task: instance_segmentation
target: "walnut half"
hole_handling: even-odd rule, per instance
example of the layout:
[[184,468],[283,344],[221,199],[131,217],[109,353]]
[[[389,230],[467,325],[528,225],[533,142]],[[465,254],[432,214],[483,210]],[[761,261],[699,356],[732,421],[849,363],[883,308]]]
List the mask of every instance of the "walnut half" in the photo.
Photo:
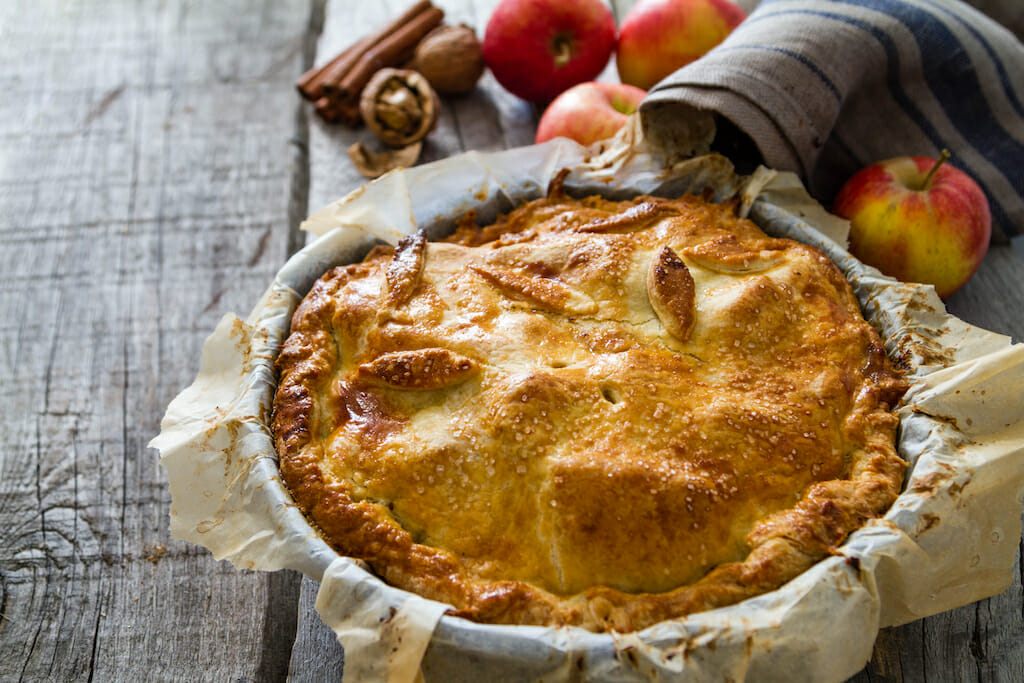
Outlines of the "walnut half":
[[405,147],[424,138],[436,124],[440,102],[438,97],[424,76],[415,71],[385,68],[378,71],[368,83],[360,96],[360,112],[368,128],[387,144],[396,147]]
[[365,178],[376,178],[394,169],[410,167],[414,165],[419,157],[422,146],[422,141],[399,148],[390,148],[380,152],[373,152],[361,142],[357,142],[349,147],[348,154],[355,167]]

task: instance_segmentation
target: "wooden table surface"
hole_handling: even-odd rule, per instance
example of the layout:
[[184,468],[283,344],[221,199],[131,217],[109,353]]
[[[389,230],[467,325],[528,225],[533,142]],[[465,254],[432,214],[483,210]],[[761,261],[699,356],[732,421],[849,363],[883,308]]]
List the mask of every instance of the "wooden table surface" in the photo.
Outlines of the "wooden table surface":
[[[0,4],[0,530],[0,681],[227,680],[337,680],[344,655],[312,608],[316,585],[293,572],[246,572],[216,561],[203,549],[171,539],[168,529],[170,497],[155,451],[147,448],[168,403],[196,375],[202,342],[225,312],[247,313],[279,267],[307,239],[297,228],[304,215],[363,183],[346,158],[345,148],[368,133],[323,125],[297,97],[292,82],[310,65],[401,12],[407,0],[137,0],[7,0]],[[1003,595],[881,633],[873,659],[855,680],[1024,680],[1024,604],[1019,569]],[[439,127],[424,146],[424,162],[469,150],[497,150],[531,143],[538,111],[504,92],[489,75],[472,95],[445,103]],[[954,313],[979,326],[1024,339],[1024,261],[1012,246],[994,246],[977,276],[947,303]],[[437,0],[450,19],[482,29],[496,0]],[[1012,1],[995,3],[1020,36],[1022,10]],[[619,17],[632,2],[617,2]]]

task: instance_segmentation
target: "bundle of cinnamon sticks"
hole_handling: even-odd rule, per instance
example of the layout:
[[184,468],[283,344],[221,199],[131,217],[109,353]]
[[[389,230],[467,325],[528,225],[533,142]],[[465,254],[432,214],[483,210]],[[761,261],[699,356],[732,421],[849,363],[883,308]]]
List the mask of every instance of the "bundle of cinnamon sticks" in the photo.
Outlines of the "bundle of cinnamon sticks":
[[327,122],[341,122],[354,127],[360,122],[359,99],[361,92],[374,73],[385,67],[398,67],[411,59],[418,43],[425,35],[441,23],[445,13],[427,0],[420,0],[400,16],[373,34],[358,41],[322,66],[311,69],[301,76],[295,84],[303,97],[314,103],[315,111]]

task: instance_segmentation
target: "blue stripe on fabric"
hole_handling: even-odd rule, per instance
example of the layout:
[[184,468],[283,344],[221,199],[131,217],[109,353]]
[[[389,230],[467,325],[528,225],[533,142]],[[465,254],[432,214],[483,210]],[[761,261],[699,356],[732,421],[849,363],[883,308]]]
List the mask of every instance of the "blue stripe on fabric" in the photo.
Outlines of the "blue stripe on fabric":
[[[917,40],[923,64],[934,65],[924,73],[927,84],[938,100],[950,122],[967,141],[1000,170],[1014,188],[1024,187],[1024,146],[1009,136],[981,95],[981,87],[975,72],[957,68],[943,47],[950,48],[965,56],[966,51],[950,30],[930,13],[897,0],[836,0],[845,4],[872,9],[895,16],[916,37],[922,33],[938,39],[926,41]],[[1010,226],[1009,222],[1000,204],[1000,224]],[[999,164],[987,152],[998,149]],[[981,184],[977,173],[971,174]],[[991,200],[996,196],[987,190]]]
[[893,99],[922,130],[926,137],[939,149],[943,146],[942,138],[934,127],[904,91],[900,83],[899,54],[894,40],[886,33],[873,24],[851,16],[819,10],[801,9],[793,9],[776,12],[771,15],[775,17],[786,14],[803,14],[830,19],[856,27],[872,35],[885,50],[887,61],[887,81]]
[[804,55],[798,52],[791,50],[774,46],[755,44],[742,44],[732,47],[719,48],[715,53],[731,52],[745,50],[760,50],[772,52],[784,55],[793,59],[799,62],[813,72],[818,78],[832,93],[837,102],[842,102],[842,94],[832,80],[823,72],[819,66],[810,60]]
[[[886,79],[893,99],[915,123],[936,149],[946,146],[937,130],[912,101],[901,86],[898,49],[894,39],[875,25],[855,17],[834,12],[809,9],[781,9],[777,11],[766,13],[757,18],[761,20],[788,14],[800,14],[830,19],[856,27],[870,34],[879,42],[886,54],[887,62]],[[1020,230],[1010,220],[1003,206],[996,200],[996,196],[975,171],[966,164],[963,159],[955,158],[951,162],[967,171],[981,186],[989,198],[993,216],[1000,225],[1011,230]],[[996,166],[1015,188],[1022,186],[1021,179],[1007,171],[1005,164]],[[860,7],[875,5],[872,9],[883,12],[870,0],[833,0],[837,2]],[[1024,159],[1020,162],[1010,162],[1017,168],[1024,168]],[[975,148],[987,149],[978,145],[965,135]],[[897,2],[897,9],[906,9],[907,5]],[[774,4],[771,0],[763,0],[762,6]],[[963,134],[956,122],[950,119],[954,126]]]
[[1017,94],[1009,80],[1009,76],[1003,63],[983,34],[962,16],[948,8],[928,0],[923,0],[926,4],[951,17],[955,20],[975,38],[984,49],[997,72],[1000,84],[1007,99],[1012,105],[1019,116],[1024,117],[1024,106],[1018,98]]

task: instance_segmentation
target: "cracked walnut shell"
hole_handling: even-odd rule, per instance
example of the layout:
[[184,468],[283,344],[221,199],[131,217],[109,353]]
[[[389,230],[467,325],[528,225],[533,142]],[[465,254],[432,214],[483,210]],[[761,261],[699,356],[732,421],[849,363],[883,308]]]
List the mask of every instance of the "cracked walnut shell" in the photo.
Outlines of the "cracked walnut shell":
[[367,84],[360,97],[360,112],[368,128],[387,144],[396,147],[405,147],[424,138],[435,126],[440,106],[439,98],[423,75],[411,70],[386,68],[378,71]]

